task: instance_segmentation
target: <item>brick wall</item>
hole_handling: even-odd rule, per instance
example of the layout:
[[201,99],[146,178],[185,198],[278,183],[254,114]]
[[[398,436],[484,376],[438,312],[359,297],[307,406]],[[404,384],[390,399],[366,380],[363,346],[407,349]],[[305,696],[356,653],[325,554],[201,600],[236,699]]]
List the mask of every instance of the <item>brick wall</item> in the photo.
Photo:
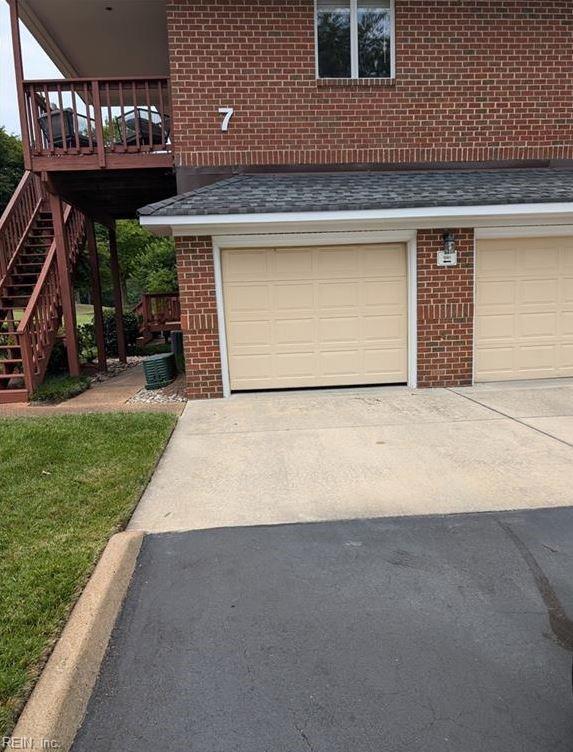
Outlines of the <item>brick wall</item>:
[[[167,0],[176,164],[189,167],[233,165],[439,162],[573,158],[573,4],[568,0],[396,0],[396,80],[327,83],[315,79],[314,0]],[[221,133],[217,107],[230,105],[236,109],[228,133]]]
[[181,320],[186,368],[187,395],[191,398],[210,398],[223,396],[222,385],[214,270],[211,237],[181,237],[176,239],[177,262],[181,310]]
[[417,309],[418,353],[418,387],[439,387],[472,384],[474,293],[474,238],[472,229],[455,229],[454,233],[458,250],[458,266],[446,268],[436,266],[436,255],[443,243],[441,230],[419,230],[417,235],[418,292]]

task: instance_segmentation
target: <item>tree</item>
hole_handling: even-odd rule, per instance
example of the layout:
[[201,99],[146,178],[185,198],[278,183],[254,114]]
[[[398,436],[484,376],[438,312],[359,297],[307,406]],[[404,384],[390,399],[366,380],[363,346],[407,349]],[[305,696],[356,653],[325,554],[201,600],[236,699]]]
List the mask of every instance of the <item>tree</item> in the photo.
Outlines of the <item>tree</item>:
[[[178,290],[174,242],[169,238],[162,238],[152,235],[135,220],[121,220],[116,223],[118,257],[123,286],[124,303],[129,306],[138,302],[143,293],[174,292]],[[100,266],[103,304],[107,306],[113,306],[113,293],[109,259],[110,259],[108,233],[105,227],[96,224],[96,236]],[[82,257],[77,266],[75,276],[75,284],[82,302],[90,302],[90,291],[91,283],[87,259]]]
[[4,127],[0,127],[0,215],[3,212],[20,180],[24,172],[23,154],[21,141],[18,137],[7,133]]

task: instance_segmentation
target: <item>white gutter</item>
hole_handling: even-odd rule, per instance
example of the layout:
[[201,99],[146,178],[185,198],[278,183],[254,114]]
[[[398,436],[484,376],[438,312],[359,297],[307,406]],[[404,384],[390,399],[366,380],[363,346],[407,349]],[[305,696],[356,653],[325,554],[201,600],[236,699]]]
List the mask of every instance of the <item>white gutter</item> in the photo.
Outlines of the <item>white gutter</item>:
[[175,236],[273,232],[356,230],[457,227],[498,226],[509,224],[573,224],[573,202],[556,203],[543,203],[410,208],[339,211],[262,213],[258,214],[240,214],[169,216],[144,215],[140,217],[140,224],[155,233]]

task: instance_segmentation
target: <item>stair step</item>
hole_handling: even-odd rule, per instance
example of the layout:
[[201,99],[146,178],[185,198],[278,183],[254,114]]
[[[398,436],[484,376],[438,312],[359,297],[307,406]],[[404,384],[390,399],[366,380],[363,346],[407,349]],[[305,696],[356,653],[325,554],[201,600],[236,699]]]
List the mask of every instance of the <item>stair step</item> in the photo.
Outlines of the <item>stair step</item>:
[[[20,350],[20,345],[0,345],[0,351],[9,351]],[[1,363],[1,358],[0,361]]]
[[21,358],[13,359],[15,358],[3,358],[5,359],[0,358],[0,366],[3,365],[21,365],[23,361],[22,360]]
[[0,389],[0,404],[10,404],[15,403],[28,402],[28,397],[27,390],[23,388],[19,389],[8,389]]
[[22,381],[24,377],[23,373],[19,373],[7,374],[0,374],[0,381],[4,381],[4,382],[13,380],[17,379]]

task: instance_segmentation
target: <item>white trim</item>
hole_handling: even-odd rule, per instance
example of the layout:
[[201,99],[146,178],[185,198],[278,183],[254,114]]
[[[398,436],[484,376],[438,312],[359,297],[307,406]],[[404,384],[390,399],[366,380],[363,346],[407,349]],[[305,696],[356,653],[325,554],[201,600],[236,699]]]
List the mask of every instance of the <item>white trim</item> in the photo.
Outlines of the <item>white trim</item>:
[[417,388],[417,273],[417,236],[415,232],[414,234],[407,242],[407,280],[408,314],[408,386],[411,388]]
[[213,236],[213,243],[217,244],[219,248],[253,248],[299,246],[307,246],[367,244],[401,242],[408,242],[416,238],[416,230],[393,230],[385,231],[324,232],[306,233],[268,233]]
[[396,35],[395,12],[395,0],[391,0],[390,11],[391,15],[390,28],[391,37],[390,44],[391,63],[390,72],[390,79],[396,79]]
[[476,343],[477,321],[476,310],[477,312],[477,242],[478,238],[475,230],[474,232],[473,241],[473,289],[472,293],[473,297],[473,310],[472,333],[472,375],[471,382],[473,386],[475,384],[476,362]]
[[294,233],[290,234],[253,236],[244,235],[219,237],[212,237],[216,299],[223,393],[223,397],[229,397],[231,393],[227,342],[221,258],[221,251],[228,248],[261,247],[282,247],[308,245],[350,245],[358,243],[389,243],[396,242],[407,243],[407,266],[408,366],[408,379],[407,383],[410,388],[416,388],[417,383],[417,232],[402,232],[370,233],[327,233],[315,234],[309,239],[308,234]]
[[229,398],[231,394],[230,383],[230,377],[228,361],[228,353],[226,333],[226,328],[221,261],[221,250],[213,238],[212,244],[213,248],[214,274],[215,280],[216,301],[218,322],[218,328],[223,396]]
[[[358,35],[358,22],[357,18],[358,8],[358,0],[349,0],[350,22],[350,35],[351,73],[350,78],[345,80],[353,80],[360,79],[359,72]],[[389,9],[390,15],[390,76],[383,78],[391,80],[396,78],[396,51],[395,28],[395,0],[390,0],[390,5]],[[314,34],[315,38],[314,42],[315,54],[315,75],[316,79],[321,79],[319,72],[318,37],[318,9],[317,0],[314,0]],[[328,76],[323,78],[328,80]]]
[[554,224],[558,221],[573,224],[573,202],[553,203],[423,207],[411,208],[305,212],[286,212],[251,214],[244,214],[165,216],[145,215],[140,217],[140,223],[149,229],[170,228],[172,234],[177,236],[204,234],[210,235],[223,233],[238,234],[263,231],[270,232],[289,232],[294,225],[297,231],[317,230],[326,224],[332,230],[370,230],[418,228],[428,229],[446,227],[450,225],[475,227],[481,224],[486,226],[503,225],[514,222],[521,224],[525,217],[533,224]]
[[357,0],[350,0],[350,42],[351,64],[351,79],[355,79],[359,78],[359,67],[358,44]]
[[573,236],[573,224],[561,225],[525,225],[521,224],[517,226],[487,227],[476,228],[474,234],[476,239],[492,239],[528,237]]

